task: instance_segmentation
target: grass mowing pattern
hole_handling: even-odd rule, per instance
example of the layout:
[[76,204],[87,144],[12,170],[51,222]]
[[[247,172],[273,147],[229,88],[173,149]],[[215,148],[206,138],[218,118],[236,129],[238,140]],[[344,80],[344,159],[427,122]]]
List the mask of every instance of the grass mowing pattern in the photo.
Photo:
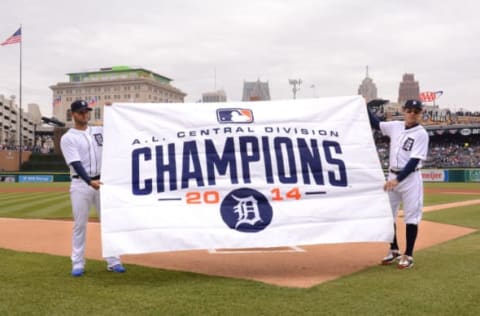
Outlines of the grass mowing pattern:
[[70,266],[69,259],[60,257],[0,250],[0,314],[12,315],[112,315],[306,315],[477,315],[480,311],[478,300],[480,278],[478,274],[478,262],[480,258],[480,235],[476,233],[420,252],[415,257],[418,264],[413,269],[401,271],[391,266],[379,266],[366,269],[355,274],[308,289],[290,289],[271,286],[255,282],[229,279],[127,265],[128,271],[121,275],[106,272],[104,262],[89,260],[86,275],[81,278],[73,278],[68,274]]
[[67,210],[69,213],[71,208],[69,194],[67,193],[51,193],[40,192],[36,193],[31,193],[27,194],[23,193],[11,193],[4,197],[3,194],[0,198],[0,203],[3,205],[0,209],[0,216],[5,217],[36,218],[47,218],[64,217]]
[[[446,194],[435,194],[429,193],[424,195],[424,206],[439,204],[449,203],[463,201],[471,200],[480,199],[480,194],[456,194],[452,193]],[[439,189],[462,190],[475,190],[479,191],[480,183],[424,183],[424,188],[428,190],[429,189]]]
[[[412,269],[401,271],[392,266],[375,266],[345,277],[308,289],[293,289],[277,287],[255,282],[207,276],[127,265],[128,271],[122,275],[105,272],[105,262],[89,260],[86,275],[81,278],[73,278],[69,275],[71,262],[65,257],[0,250],[0,315],[170,315],[396,315],[480,315],[480,275],[478,271],[480,259],[480,232],[475,233],[415,253],[416,266]],[[480,229],[480,207],[476,205],[426,213],[424,219]],[[0,212],[4,211],[3,200],[0,204]]]
[[[0,217],[17,218],[55,219],[71,219],[72,217],[69,189],[69,183],[0,183]],[[90,218],[97,218],[96,212],[91,209]],[[12,190],[24,190],[29,192],[15,192]]]
[[472,206],[467,206],[448,209],[441,211],[433,212],[429,212],[424,214],[424,220],[430,220],[428,221],[438,222],[461,226],[479,229],[478,223],[480,223],[480,205],[470,205]]

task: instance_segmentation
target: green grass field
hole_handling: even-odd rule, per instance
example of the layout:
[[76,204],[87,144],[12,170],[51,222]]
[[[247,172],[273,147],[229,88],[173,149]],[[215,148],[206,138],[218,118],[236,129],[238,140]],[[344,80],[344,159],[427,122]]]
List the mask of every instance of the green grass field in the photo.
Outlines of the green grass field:
[[[69,192],[69,182],[62,182],[58,183],[0,183],[0,217],[15,218],[33,218],[56,219],[67,219],[72,217],[71,212],[71,208]],[[33,191],[28,193],[22,192],[10,192],[16,190],[20,191],[21,189]],[[93,209],[90,214],[92,218],[98,218]]]
[[[70,273],[70,260],[64,257],[18,252],[0,249],[0,315],[237,315],[476,315],[480,314],[480,263],[480,231],[415,253],[416,265],[412,270],[401,271],[393,267],[376,266],[368,268],[354,274],[307,289],[295,289],[278,287],[255,282],[127,265],[128,272],[121,275],[107,273],[103,262],[90,260],[88,273],[83,278],[71,278]],[[32,198],[5,192],[6,185],[0,183],[0,217],[41,218],[70,218],[68,193],[42,193]],[[480,207],[476,205],[426,213],[423,219],[480,229]],[[463,200],[480,196],[452,195],[426,195],[426,201],[431,205]],[[478,184],[447,184],[451,188],[477,189]],[[427,184],[426,187],[444,187],[446,184]],[[59,207],[51,211],[53,200]]]

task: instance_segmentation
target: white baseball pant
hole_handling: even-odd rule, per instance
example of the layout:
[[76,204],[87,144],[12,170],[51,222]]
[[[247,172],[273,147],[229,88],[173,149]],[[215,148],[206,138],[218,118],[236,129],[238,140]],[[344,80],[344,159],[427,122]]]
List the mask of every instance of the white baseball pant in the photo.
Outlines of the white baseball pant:
[[[101,214],[100,207],[100,191],[94,189],[87,184],[81,179],[72,179],[70,189],[70,193],[74,222],[72,238],[72,253],[71,257],[73,268],[84,268],[85,264],[85,250],[87,226],[90,207],[94,205],[99,219]],[[109,257],[105,258],[109,267],[120,263],[119,257]]]
[[[395,187],[393,191],[389,191],[388,194],[394,218],[396,219],[401,202],[403,202],[404,222],[406,224],[413,224],[418,225],[422,219],[423,203],[423,182],[420,171],[415,171],[409,175]],[[397,175],[390,172],[388,179],[394,179]]]

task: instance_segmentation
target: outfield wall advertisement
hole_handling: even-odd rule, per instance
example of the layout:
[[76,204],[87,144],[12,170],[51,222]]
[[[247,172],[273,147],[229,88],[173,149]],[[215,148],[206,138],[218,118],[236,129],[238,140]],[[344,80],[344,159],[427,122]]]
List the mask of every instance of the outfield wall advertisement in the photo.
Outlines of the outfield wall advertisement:
[[439,169],[423,169],[421,170],[422,176],[422,178],[424,182],[447,182],[448,176],[448,172],[447,170]]
[[480,182],[480,169],[469,169],[471,170],[466,170],[466,182]]
[[53,175],[19,175],[18,178],[18,182],[53,182]]

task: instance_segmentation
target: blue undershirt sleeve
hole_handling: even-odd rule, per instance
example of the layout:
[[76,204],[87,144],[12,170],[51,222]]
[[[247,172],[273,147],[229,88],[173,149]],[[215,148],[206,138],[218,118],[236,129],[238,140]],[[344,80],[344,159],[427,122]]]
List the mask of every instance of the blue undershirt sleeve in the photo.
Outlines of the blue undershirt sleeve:
[[371,111],[368,107],[367,109],[370,122],[371,128],[378,130],[380,130],[380,121],[377,116],[373,113]]
[[407,164],[397,176],[397,180],[400,182],[405,179],[408,175],[415,171],[416,168],[420,160],[421,159],[415,158],[410,158],[410,159]]
[[91,181],[90,177],[87,175],[86,171],[82,165],[80,161],[74,161],[70,163],[74,169],[77,174],[78,175],[79,175],[81,179],[85,181],[86,183],[90,185],[90,181]]

